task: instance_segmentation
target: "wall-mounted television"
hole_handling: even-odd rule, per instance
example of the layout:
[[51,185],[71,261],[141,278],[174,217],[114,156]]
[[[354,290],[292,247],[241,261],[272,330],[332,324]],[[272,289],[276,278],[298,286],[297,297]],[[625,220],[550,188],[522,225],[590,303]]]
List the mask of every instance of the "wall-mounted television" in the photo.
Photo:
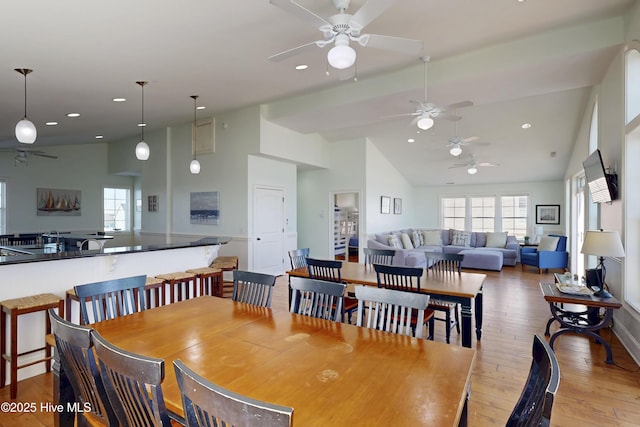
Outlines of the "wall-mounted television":
[[585,173],[585,177],[588,185],[592,200],[595,203],[610,202],[618,198],[617,181],[617,175],[607,173],[601,155],[600,150],[596,149],[583,163]]

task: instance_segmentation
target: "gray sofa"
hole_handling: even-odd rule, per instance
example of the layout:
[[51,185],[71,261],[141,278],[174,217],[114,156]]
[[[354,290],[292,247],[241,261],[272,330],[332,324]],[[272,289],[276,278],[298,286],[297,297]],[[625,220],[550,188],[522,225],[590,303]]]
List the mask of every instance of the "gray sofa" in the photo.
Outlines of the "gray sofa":
[[367,247],[378,249],[396,249],[393,264],[398,266],[421,267],[427,267],[424,252],[461,253],[465,255],[462,264],[462,268],[482,269],[500,271],[504,265],[513,266],[518,262],[519,244],[515,237],[504,233],[467,232],[459,230],[408,229],[374,234],[368,239]]

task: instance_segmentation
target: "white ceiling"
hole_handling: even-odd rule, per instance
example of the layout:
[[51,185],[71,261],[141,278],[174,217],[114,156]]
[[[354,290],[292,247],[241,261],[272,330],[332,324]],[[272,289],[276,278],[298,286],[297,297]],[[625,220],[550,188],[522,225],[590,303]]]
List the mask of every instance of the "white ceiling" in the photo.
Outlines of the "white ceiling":
[[[635,0],[396,0],[386,12],[366,27],[365,32],[424,40],[424,51],[415,56],[356,46],[358,80],[341,80],[336,72],[326,75],[326,49],[315,48],[282,62],[270,62],[268,56],[321,38],[321,33],[299,18],[270,4],[268,0],[192,0],[184,2],[161,0],[64,1],[26,0],[2,4],[0,58],[0,148],[18,147],[12,129],[22,116],[24,80],[13,68],[31,68],[35,71],[28,76],[28,116],[38,127],[38,139],[32,148],[55,152],[53,145],[94,143],[98,133],[108,142],[139,134],[140,87],[134,82],[145,79],[145,120],[148,130],[193,119],[193,102],[189,95],[200,94],[198,103],[208,108],[199,117],[254,104],[268,104],[267,113],[270,120],[301,132],[319,132],[332,141],[368,137],[414,185],[467,184],[562,179],[591,86],[599,82],[623,39],[621,21],[615,18],[628,9]],[[432,129],[417,135],[409,117],[393,118],[389,116],[416,111],[410,101],[424,99],[423,54],[433,57],[428,69],[428,100],[442,106],[469,99],[476,105],[456,112],[464,118],[457,123],[457,136],[478,136],[489,145],[466,148],[463,156],[473,152],[476,160],[498,163],[498,167],[482,169],[472,177],[462,168],[448,168],[461,160],[449,156],[446,141],[456,133],[453,122],[438,120]],[[299,4],[325,18],[336,12],[330,0],[298,0]],[[354,13],[366,0],[352,0],[349,12]],[[294,71],[295,64],[309,64],[306,71]],[[527,120],[533,127],[525,132],[519,126]],[[112,103],[113,97],[126,97],[126,103]],[[72,111],[82,115],[74,120],[64,115]],[[47,127],[45,121],[59,121],[59,126]],[[38,162],[55,161],[38,158]]]

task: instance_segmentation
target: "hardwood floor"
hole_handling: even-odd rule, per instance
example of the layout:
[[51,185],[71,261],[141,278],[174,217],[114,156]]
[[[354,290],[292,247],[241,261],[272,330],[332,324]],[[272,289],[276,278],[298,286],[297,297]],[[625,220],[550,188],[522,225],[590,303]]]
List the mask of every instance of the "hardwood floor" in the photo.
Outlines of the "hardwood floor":
[[[548,305],[542,298],[538,282],[554,280],[552,274],[539,275],[532,269],[522,272],[520,266],[504,268],[502,272],[484,272],[488,275],[484,288],[484,319],[482,340],[474,345],[477,351],[476,365],[473,372],[469,408],[469,426],[497,426],[504,425],[522,390],[530,366],[532,338],[535,333],[543,334],[546,323],[550,315]],[[552,426],[640,426],[640,374],[637,366],[612,333],[607,329],[602,336],[611,343],[616,365],[607,365],[603,348],[586,337],[567,334],[556,341],[555,348],[561,371],[560,387],[554,403],[552,421]],[[51,403],[52,378],[44,374],[19,383],[18,402]],[[33,414],[14,414],[0,413],[0,426],[53,426],[52,415],[38,410]],[[272,306],[281,309],[287,309],[287,277],[282,275],[277,281]],[[439,322],[436,326],[436,340],[444,341],[444,329]],[[8,402],[9,388],[0,389],[0,402]],[[452,330],[451,345],[460,345],[460,336]]]

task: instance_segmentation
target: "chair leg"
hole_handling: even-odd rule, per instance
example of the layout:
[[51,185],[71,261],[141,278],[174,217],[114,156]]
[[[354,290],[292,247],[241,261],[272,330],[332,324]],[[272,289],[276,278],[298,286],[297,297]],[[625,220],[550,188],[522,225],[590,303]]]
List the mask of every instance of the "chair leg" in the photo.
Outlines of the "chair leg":
[[459,304],[455,304],[454,309],[455,310],[454,315],[456,329],[458,334],[460,333],[460,329],[459,310]]
[[426,338],[429,340],[434,340],[434,324],[435,318],[433,317],[432,316],[430,320],[429,318],[429,336]]
[[446,334],[446,343],[448,344],[450,343],[450,339],[451,323],[451,310],[447,310],[445,314]]

